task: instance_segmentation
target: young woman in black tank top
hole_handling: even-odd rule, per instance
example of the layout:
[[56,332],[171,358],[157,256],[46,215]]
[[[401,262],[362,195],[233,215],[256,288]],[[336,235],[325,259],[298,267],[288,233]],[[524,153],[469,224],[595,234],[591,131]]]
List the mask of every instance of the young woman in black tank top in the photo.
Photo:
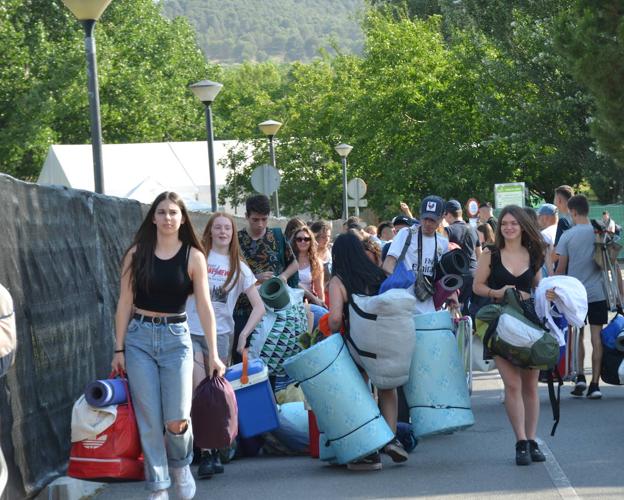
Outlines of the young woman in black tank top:
[[185,312],[185,305],[189,294],[194,293],[201,322],[210,351],[208,363],[211,374],[223,375],[225,368],[217,356],[215,320],[209,293],[205,255],[193,229],[183,202],[175,192],[163,192],[156,198],[123,258],[119,298],[115,319],[116,340],[112,368],[117,373],[127,372],[145,460],[146,484],[152,500],[167,500],[172,475],[178,498],[189,499],[195,495],[195,485],[189,466],[193,458],[190,419],[193,361],[192,345]]
[[[541,267],[544,261],[546,246],[540,232],[522,208],[512,205],[504,208],[500,214],[495,247],[490,251],[484,251],[479,259],[472,292],[478,295],[500,302],[504,297],[506,289],[513,288],[519,290],[523,298],[529,298],[532,289],[536,287],[541,277]],[[534,461],[544,461],[544,456],[539,449],[536,440],[536,436],[539,413],[538,380],[539,370],[518,368],[499,356],[494,357],[505,387],[505,404],[508,416],[516,436],[516,464],[527,465]]]

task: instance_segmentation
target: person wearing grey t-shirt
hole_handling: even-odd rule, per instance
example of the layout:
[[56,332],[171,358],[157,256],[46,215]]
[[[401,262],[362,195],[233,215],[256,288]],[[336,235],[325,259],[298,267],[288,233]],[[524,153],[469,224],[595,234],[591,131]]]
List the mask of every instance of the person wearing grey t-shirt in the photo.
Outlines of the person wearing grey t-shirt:
[[[574,277],[581,281],[586,288],[588,299],[588,313],[586,322],[590,326],[592,349],[592,379],[586,396],[591,399],[600,399],[602,395],[599,389],[599,385],[602,356],[601,330],[608,321],[608,310],[604,288],[603,276],[600,268],[594,259],[594,245],[595,239],[594,230],[589,219],[589,204],[586,197],[578,195],[570,198],[568,202],[568,208],[574,224],[570,229],[563,233],[556,247],[556,252],[559,256],[557,269],[554,274],[566,274]],[[571,394],[578,397],[582,396],[587,387],[585,377],[582,372],[577,378],[575,387]],[[584,362],[583,328],[579,332],[578,355],[578,363],[582,370]]]

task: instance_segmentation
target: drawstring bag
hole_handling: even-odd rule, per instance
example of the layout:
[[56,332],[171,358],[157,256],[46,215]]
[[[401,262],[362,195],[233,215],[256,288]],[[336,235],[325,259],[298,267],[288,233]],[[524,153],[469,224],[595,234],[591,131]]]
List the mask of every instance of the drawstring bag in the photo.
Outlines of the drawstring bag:
[[411,243],[413,231],[415,231],[410,227],[401,253],[396,262],[396,264],[392,274],[385,279],[380,286],[379,293],[381,294],[391,289],[408,289],[414,286],[416,280],[413,271],[406,266],[404,261],[406,253]]
[[227,448],[233,443],[238,433],[238,411],[235,394],[231,385],[225,378],[216,376],[212,377],[208,376],[198,385],[194,392],[191,413],[195,446],[204,449]]
[[[128,480],[144,480],[144,465],[139,433],[134,412],[127,379],[122,378],[128,397],[127,403],[117,405],[116,418],[110,426],[92,439],[86,439],[72,443],[69,461],[68,476],[79,479],[103,481]],[[108,377],[112,378],[114,373]]]

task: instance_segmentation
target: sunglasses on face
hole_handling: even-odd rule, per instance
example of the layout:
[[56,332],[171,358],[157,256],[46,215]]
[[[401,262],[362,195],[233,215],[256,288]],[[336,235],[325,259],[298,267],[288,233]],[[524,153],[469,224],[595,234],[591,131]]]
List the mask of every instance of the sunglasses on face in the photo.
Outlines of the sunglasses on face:
[[300,243],[301,242],[310,242],[311,240],[311,238],[309,237],[298,237],[297,236],[296,241]]

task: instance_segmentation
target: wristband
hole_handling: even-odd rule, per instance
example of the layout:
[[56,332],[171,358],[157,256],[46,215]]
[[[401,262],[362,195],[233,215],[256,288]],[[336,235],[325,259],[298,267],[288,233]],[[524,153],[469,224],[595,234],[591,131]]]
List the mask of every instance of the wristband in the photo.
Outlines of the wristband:
[[115,350],[114,353],[124,353],[125,351],[125,349],[118,349],[120,350]]

